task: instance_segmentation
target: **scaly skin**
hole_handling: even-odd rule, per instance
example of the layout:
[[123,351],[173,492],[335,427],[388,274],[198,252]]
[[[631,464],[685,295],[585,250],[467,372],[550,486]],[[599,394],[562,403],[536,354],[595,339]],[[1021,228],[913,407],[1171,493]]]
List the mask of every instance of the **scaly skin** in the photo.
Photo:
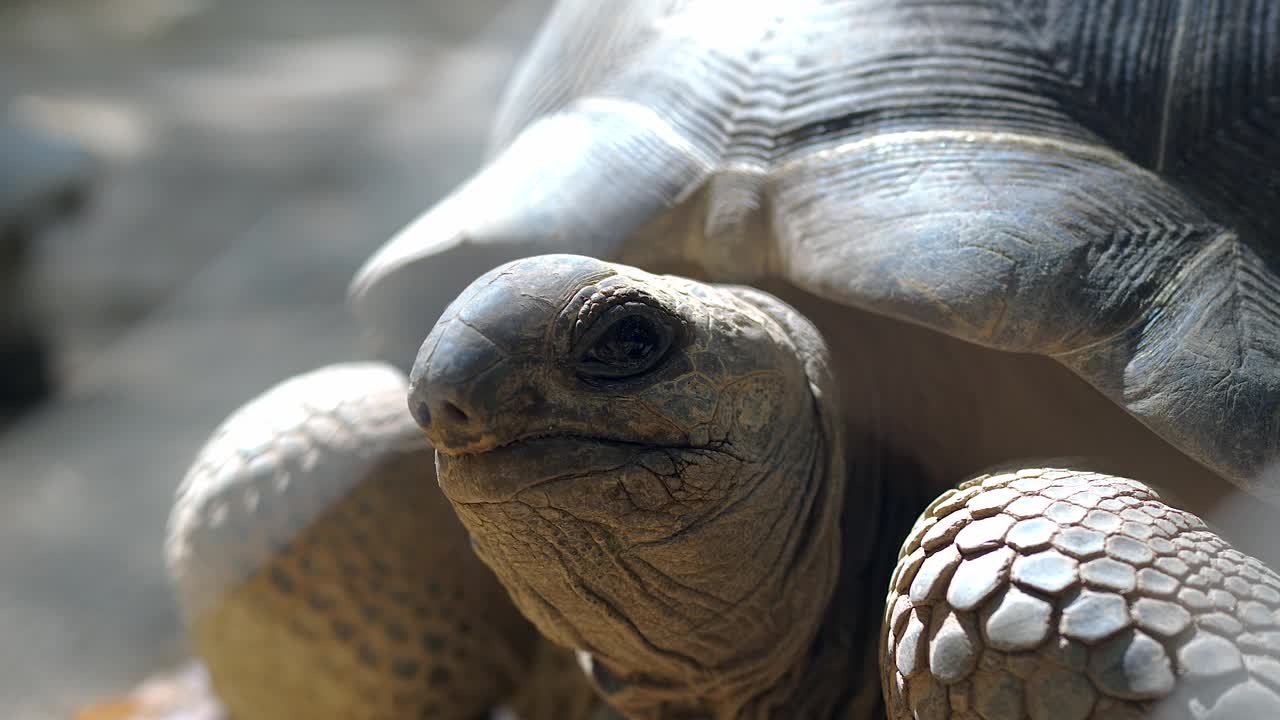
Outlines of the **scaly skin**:
[[1154,717],[1258,718],[1274,716],[1280,704],[1280,576],[1255,559],[1233,549],[1192,514],[1168,507],[1146,486],[1124,478],[1058,468],[1029,468],[977,477],[942,495],[929,506],[904,542],[888,593],[882,643],[882,669],[893,720],[960,718],[1055,720]]
[[[1074,470],[1032,469],[976,479],[930,504],[913,532],[908,528],[934,478],[856,428],[848,433],[830,359],[816,328],[788,306],[758,290],[709,285],[573,256],[546,256],[506,264],[476,281],[446,312],[423,345],[411,376],[410,407],[437,449],[441,486],[521,611],[553,640],[582,651],[595,682],[610,702],[632,718],[900,718],[1011,720],[1046,717],[1267,717],[1280,712],[1273,684],[1280,643],[1275,605],[1280,578],[1132,480]],[[901,561],[892,576],[893,546],[905,537]],[[885,636],[874,629],[888,609]]]
[[[724,289],[565,255],[511,263],[481,278],[451,307],[424,345],[413,373],[410,405],[437,450],[441,486],[475,539],[477,552],[494,570],[520,608],[550,639],[593,655],[596,678],[612,703],[632,717],[752,717],[802,689],[793,670],[808,653],[838,578],[843,479],[838,428],[815,393],[836,397],[819,339],[807,322],[771,297],[745,288]],[[675,347],[661,366],[633,381],[583,380],[576,361],[617,318],[639,317],[670,332]]]
[[569,653],[550,649],[515,611],[502,588],[470,551],[467,536],[436,487],[431,449],[404,410],[405,379],[396,370],[375,364],[337,365],[297,377],[270,390],[229,418],[200,453],[180,491],[171,522],[169,559],[196,652],[207,664],[214,688],[237,720],[295,717],[339,720],[431,718],[471,720],[510,699],[526,720],[584,717],[594,702]]

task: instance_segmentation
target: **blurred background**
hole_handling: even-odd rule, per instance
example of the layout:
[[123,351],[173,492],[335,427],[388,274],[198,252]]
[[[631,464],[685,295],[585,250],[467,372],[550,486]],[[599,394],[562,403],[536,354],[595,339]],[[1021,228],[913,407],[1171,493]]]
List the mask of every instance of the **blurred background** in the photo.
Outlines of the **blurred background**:
[[0,0],[0,595],[0,716],[9,720],[68,718],[87,702],[125,692],[156,671],[178,666],[186,656],[162,561],[163,530],[173,492],[191,457],[218,422],[241,403],[292,373],[365,355],[343,302],[347,282],[364,257],[476,168],[484,154],[488,126],[508,75],[551,2],[539,0]]

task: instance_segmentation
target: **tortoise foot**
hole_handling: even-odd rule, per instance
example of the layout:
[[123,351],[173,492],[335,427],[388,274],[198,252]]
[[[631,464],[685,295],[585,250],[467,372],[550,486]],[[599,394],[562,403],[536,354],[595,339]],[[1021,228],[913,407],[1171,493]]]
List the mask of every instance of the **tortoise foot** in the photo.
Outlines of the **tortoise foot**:
[[943,494],[927,508],[905,542],[890,585],[882,644],[882,676],[891,718],[982,718],[986,720],[1075,720],[1111,718],[1280,718],[1280,576],[1259,561],[1234,549],[1194,515],[1167,506],[1145,485],[1125,478],[1065,469],[1027,469],[975,478]]
[[[589,709],[593,696],[566,651],[544,648],[532,625],[522,619],[495,578],[469,550],[468,537],[436,485],[433,452],[405,408],[406,380],[397,370],[374,362],[331,365],[293,378],[265,392],[228,418],[198,455],[178,495],[171,520],[168,558],[195,651],[209,669],[211,687],[237,720],[261,720],[289,717],[341,720],[432,717],[441,720],[476,720],[509,700],[518,690],[553,704],[562,694],[579,703],[556,715],[522,714],[524,720],[577,717]],[[540,678],[538,688],[521,688],[526,678]]]

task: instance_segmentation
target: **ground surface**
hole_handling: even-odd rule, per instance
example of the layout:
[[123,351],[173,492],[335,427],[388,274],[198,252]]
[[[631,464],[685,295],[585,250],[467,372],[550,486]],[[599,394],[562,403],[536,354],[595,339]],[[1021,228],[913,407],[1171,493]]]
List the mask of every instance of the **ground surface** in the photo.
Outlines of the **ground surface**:
[[86,142],[106,164],[98,197],[84,218],[42,239],[34,287],[60,340],[61,395],[0,437],[0,716],[12,720],[64,718],[86,701],[122,692],[161,667],[177,665],[184,655],[178,623],[163,574],[161,543],[170,496],[189,459],[216,423],[244,400],[294,372],[361,355],[357,334],[342,305],[346,281],[366,255],[480,162],[487,125],[506,75],[548,4],[541,0],[454,2],[426,0],[0,0],[0,100],[30,120]]

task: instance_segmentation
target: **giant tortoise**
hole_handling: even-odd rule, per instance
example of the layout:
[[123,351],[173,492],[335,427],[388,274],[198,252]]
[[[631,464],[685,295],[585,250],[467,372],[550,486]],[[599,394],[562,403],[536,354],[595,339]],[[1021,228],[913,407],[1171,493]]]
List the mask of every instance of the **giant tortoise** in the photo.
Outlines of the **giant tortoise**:
[[[1028,357],[965,354],[957,342],[835,305],[810,302],[804,315],[772,294],[739,285],[710,285],[577,256],[551,255],[513,261],[480,278],[451,305],[424,343],[411,375],[410,407],[436,450],[439,484],[520,610],[558,644],[578,649],[600,692],[629,718],[684,718],[982,718],[989,720],[1160,717],[1261,718],[1280,713],[1280,577],[1262,562],[1231,547],[1196,516],[1165,504],[1147,485],[1116,473],[1134,474],[1170,488],[1211,479],[1095,397]],[[1039,452],[1047,442],[1090,457],[1005,462],[950,489],[946,470],[986,464],[999,452]],[[1123,435],[1130,454],[1106,436]]]
[[[1280,496],[1280,84],[1280,5],[1273,2],[1069,0],[766,2],[560,2],[510,89],[489,165],[371,258],[352,284],[353,307],[392,361],[405,368],[422,336],[407,407],[436,449],[441,486],[517,608],[557,645],[576,649],[598,692],[630,717],[853,717],[983,718],[1266,717],[1280,713],[1280,577],[1176,506],[1229,521],[1231,540],[1266,562],[1280,556],[1266,532]],[[309,437],[342,437],[320,456],[265,422],[246,444],[215,444],[202,461],[230,469],[216,479],[188,483],[175,511],[170,556],[186,606],[271,627],[295,611],[318,613],[319,628],[295,628],[288,653],[331,654],[360,669],[360,683],[325,685],[334,706],[402,695],[430,671],[423,662],[399,676],[386,653],[362,654],[359,640],[387,629],[359,615],[361,591],[394,603],[373,585],[349,592],[354,620],[339,618],[325,589],[352,587],[337,537],[313,547],[336,561],[318,588],[285,535],[314,519],[313,509],[290,521],[290,462],[350,487],[369,488],[368,458],[402,463],[387,487],[429,483],[433,469],[366,439],[360,401],[388,385],[328,381],[325,371],[291,385],[293,398],[342,396],[350,409]],[[366,563],[441,543],[433,529],[371,510],[358,545]],[[227,634],[207,659],[225,694],[243,686],[253,633]],[[412,581],[401,604],[435,610],[425,582]],[[241,705],[246,718],[278,689],[263,682]],[[354,493],[327,496],[354,517],[365,511]],[[409,717],[417,698],[369,715]],[[252,571],[251,593],[224,592]]]

